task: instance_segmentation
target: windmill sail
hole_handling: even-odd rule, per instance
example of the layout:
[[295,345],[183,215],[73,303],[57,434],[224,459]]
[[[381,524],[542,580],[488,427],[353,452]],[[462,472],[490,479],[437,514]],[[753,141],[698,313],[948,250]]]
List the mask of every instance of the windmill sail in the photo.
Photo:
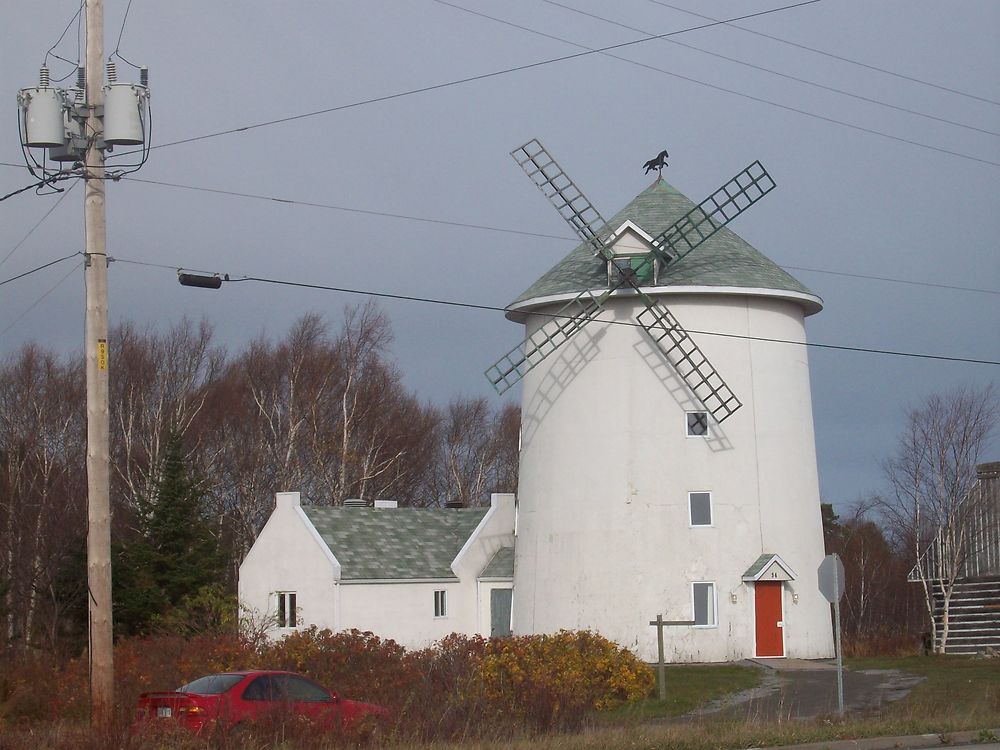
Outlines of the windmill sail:
[[512,151],[511,155],[528,176],[575,231],[582,241],[590,245],[595,254],[604,257],[605,245],[598,236],[598,232],[606,223],[597,210],[569,177],[565,173],[537,139],[532,140]]
[[640,296],[646,307],[635,319],[662,351],[669,362],[708,412],[720,423],[730,416],[741,407],[741,403],[691,337],[668,309],[640,292]]
[[493,365],[485,371],[485,375],[499,394],[503,394],[521,379],[529,371],[596,317],[611,290],[596,295],[588,290],[581,293],[563,307],[545,324],[504,355]]
[[677,221],[653,239],[654,250],[664,264],[674,262],[689,253],[777,186],[760,161],[755,161]]

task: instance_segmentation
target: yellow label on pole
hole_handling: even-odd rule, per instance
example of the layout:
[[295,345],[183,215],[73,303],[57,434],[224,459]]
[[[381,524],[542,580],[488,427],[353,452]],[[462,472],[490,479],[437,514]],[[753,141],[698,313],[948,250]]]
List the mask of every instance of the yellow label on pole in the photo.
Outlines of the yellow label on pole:
[[97,361],[98,369],[102,371],[106,371],[108,367],[108,348],[106,339],[99,339],[97,343]]

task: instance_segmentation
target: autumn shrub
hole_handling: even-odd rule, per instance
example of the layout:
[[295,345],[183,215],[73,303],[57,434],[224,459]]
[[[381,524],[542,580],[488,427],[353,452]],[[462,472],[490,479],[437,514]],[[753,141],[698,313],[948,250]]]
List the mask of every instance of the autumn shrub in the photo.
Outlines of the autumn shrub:
[[346,697],[394,706],[399,704],[401,695],[407,695],[413,690],[417,679],[406,650],[393,640],[380,638],[372,633],[353,630],[334,632],[327,629],[319,630],[315,627],[292,633],[280,640],[265,645],[260,649],[258,665],[262,668],[295,671],[306,675]]
[[64,713],[66,709],[61,698],[62,689],[57,690],[56,679],[59,668],[59,661],[47,653],[25,648],[10,647],[0,650],[0,724],[21,724],[53,719]]
[[487,646],[477,680],[493,712],[499,712],[522,724],[525,729],[548,729],[578,725],[590,711],[611,709],[624,702],[644,697],[652,690],[654,679],[650,668],[629,651],[601,636],[588,631],[561,631],[553,635],[524,636],[493,640]]

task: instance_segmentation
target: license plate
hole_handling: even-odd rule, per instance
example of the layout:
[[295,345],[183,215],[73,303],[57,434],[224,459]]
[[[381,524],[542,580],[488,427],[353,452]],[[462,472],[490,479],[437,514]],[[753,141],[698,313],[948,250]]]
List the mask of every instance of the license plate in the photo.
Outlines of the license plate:
[[170,718],[172,715],[172,711],[171,707],[167,706],[158,706],[157,709],[157,716],[160,718]]

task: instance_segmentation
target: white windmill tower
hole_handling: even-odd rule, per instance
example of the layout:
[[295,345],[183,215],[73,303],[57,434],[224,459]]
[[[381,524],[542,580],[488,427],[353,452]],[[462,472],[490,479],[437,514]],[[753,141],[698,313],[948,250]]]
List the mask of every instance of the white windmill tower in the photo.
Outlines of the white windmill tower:
[[656,658],[656,633],[650,619],[695,621],[666,633],[668,657],[677,661],[723,661],[755,656],[826,657],[833,651],[829,606],[817,590],[815,572],[824,555],[808,370],[803,319],[823,307],[815,295],[724,226],[776,186],[756,161],[697,206],[660,178],[607,222],[535,139],[511,154],[584,241],[508,307],[508,318],[525,324],[529,336],[485,373],[500,393],[523,379],[522,426],[512,624],[516,635],[587,627],[637,650],[644,659]]

